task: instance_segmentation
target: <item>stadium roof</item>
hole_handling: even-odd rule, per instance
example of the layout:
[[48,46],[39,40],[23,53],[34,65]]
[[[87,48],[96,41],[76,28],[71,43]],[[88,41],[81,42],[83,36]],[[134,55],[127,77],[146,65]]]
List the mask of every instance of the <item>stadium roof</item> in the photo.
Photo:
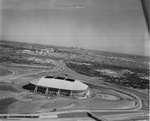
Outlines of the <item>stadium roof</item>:
[[48,76],[50,77],[42,77],[41,79],[37,79],[30,82],[32,84],[39,86],[54,88],[69,90],[73,90],[78,91],[85,90],[89,87],[85,84],[84,84],[78,80],[76,80],[68,78],[63,78],[62,76],[62,79],[58,77],[52,78],[54,77]]

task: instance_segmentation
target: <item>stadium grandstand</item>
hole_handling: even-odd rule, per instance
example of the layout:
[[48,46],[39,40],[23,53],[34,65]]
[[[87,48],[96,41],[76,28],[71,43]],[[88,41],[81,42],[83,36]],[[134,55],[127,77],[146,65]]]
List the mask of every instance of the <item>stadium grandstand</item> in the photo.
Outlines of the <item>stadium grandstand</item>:
[[66,96],[77,97],[81,97],[88,96],[90,92],[90,88],[88,87],[89,86],[83,83],[78,80],[73,79],[69,78],[62,77],[58,76],[46,76],[44,77],[43,77],[39,79],[34,80],[30,82],[27,85],[23,86],[23,88],[28,90],[33,91],[36,93],[40,93],[48,95],[53,95],[62,96],[60,95]]

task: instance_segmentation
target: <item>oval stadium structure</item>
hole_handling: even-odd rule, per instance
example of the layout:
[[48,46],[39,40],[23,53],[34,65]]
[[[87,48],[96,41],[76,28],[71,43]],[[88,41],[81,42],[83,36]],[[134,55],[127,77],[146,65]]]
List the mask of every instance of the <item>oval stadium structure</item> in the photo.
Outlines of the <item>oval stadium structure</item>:
[[42,79],[37,79],[30,82],[29,84],[24,86],[23,88],[39,93],[41,93],[49,95],[61,95],[65,96],[82,97],[88,95],[90,90],[88,86],[89,85],[87,85],[83,83],[78,80],[73,79],[69,78],[62,77],[56,76],[46,76],[44,77],[40,78]]

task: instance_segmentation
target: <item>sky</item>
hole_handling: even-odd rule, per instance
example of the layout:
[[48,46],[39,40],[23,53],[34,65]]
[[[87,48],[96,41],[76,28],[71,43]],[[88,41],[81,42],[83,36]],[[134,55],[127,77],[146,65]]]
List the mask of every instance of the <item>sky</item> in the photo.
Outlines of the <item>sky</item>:
[[148,32],[145,21],[140,0],[0,0],[0,39],[7,40],[15,41],[36,43],[40,44],[53,45],[75,47],[82,47],[88,49],[90,49],[106,51],[122,53],[141,55],[149,55],[149,39]]

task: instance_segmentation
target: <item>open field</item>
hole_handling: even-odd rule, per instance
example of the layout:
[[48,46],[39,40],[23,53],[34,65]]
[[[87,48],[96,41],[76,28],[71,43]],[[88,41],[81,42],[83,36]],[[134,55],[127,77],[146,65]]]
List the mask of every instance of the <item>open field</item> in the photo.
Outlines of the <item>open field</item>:
[[16,92],[20,92],[19,88],[18,90],[17,87],[14,86],[16,85],[5,84],[1,83],[0,86],[0,91],[5,91]]
[[[95,77],[103,77],[103,80],[106,82],[113,83],[118,85],[130,87],[140,89],[148,89],[149,87],[149,78],[146,78],[147,77],[149,77],[149,70],[147,69],[143,69],[127,67],[124,67],[116,65],[106,64],[95,62],[90,62],[85,65],[85,63],[81,63],[69,61],[70,62],[66,62],[67,67],[77,72],[78,73],[88,76]],[[141,78],[144,77],[145,77],[145,78]]]
[[0,72],[0,78],[2,76],[6,76],[12,74],[13,72],[9,70],[5,69],[2,69],[1,67]]
[[0,114],[6,114],[7,112],[7,108],[10,107],[8,106],[17,101],[16,99],[12,98],[4,98],[6,99],[1,99],[0,102]]

